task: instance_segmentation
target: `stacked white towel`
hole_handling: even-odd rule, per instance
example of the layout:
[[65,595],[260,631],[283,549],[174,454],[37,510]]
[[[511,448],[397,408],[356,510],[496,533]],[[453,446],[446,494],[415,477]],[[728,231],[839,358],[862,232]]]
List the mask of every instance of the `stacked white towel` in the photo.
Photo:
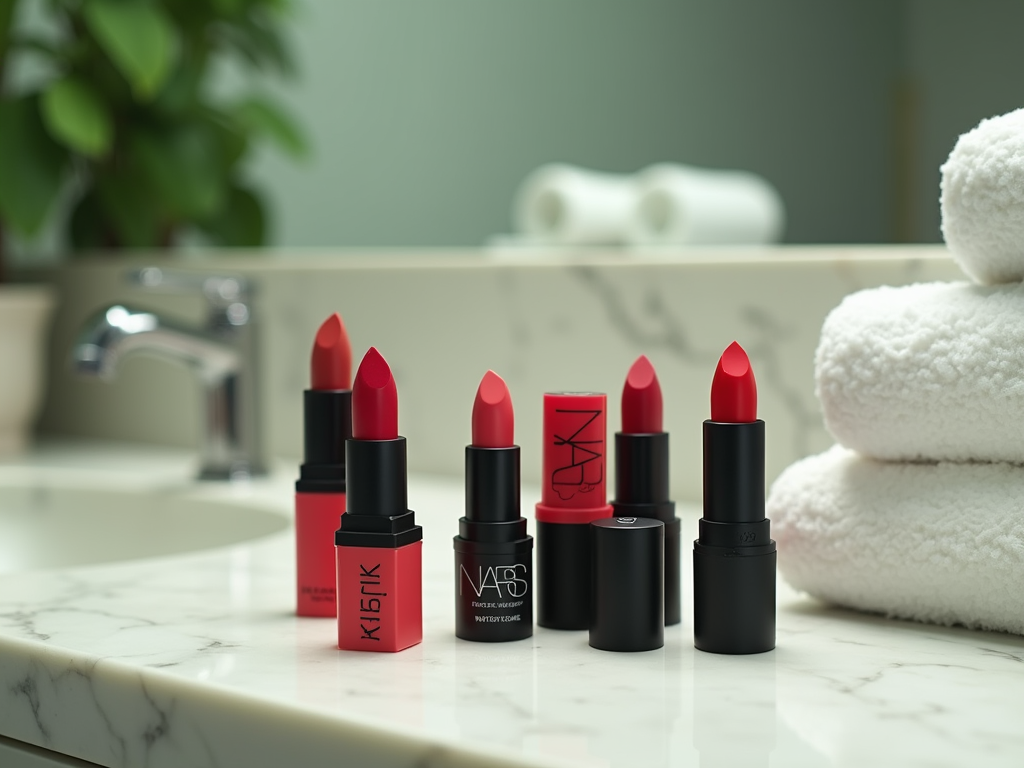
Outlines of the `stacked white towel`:
[[943,236],[954,257],[966,274],[983,285],[1024,280],[1024,108],[982,122],[973,130],[961,136],[942,169],[941,203]]
[[964,282],[923,284],[863,291],[847,297],[825,320],[816,357],[816,385],[827,428],[840,444],[879,459],[907,461],[1003,461],[1024,463],[1024,287],[1020,283],[987,288]]
[[[1024,634],[1024,465],[1024,284],[985,287],[962,282],[872,289],[848,296],[825,320],[816,357],[816,384],[827,427],[841,445],[792,465],[773,483],[767,510],[780,548],[779,569],[792,585],[826,601],[897,617]],[[943,169],[943,230],[960,266],[978,282],[991,283],[1024,278],[1024,113],[988,121],[961,138]]]
[[773,485],[768,510],[780,552],[779,564],[789,584],[828,602],[900,618],[1024,634],[1024,515],[1020,510],[1024,491],[1024,469],[1006,464],[921,464],[878,462],[837,445],[825,453],[802,460],[786,469]]

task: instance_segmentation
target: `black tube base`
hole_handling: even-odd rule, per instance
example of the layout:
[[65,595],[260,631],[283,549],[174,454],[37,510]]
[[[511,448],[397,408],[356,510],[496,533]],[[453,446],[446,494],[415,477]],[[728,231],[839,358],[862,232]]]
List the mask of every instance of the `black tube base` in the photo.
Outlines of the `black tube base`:
[[754,654],[772,650],[775,646],[776,610],[776,569],[777,555],[774,542],[760,547],[747,547],[748,553],[739,554],[733,549],[702,546],[695,541],[693,560],[694,568],[694,645],[701,651],[723,654]]
[[591,544],[589,524],[564,524],[538,521],[536,525],[537,551],[537,596],[538,625],[546,628],[564,630],[587,630],[590,624],[591,576]]
[[496,544],[483,544],[456,537],[454,542],[456,573],[456,637],[477,642],[505,642],[529,638],[533,633],[532,556],[533,538],[528,536],[515,542]]
[[304,461],[300,469],[300,478],[296,484],[296,491],[302,493],[346,493],[346,467],[345,442],[351,438],[351,390],[304,390]]
[[659,520],[664,523],[664,597],[665,601],[664,618],[665,627],[681,623],[681,521],[675,515],[675,504],[671,500],[660,504],[634,504],[611,501],[615,518],[630,517],[639,517]]

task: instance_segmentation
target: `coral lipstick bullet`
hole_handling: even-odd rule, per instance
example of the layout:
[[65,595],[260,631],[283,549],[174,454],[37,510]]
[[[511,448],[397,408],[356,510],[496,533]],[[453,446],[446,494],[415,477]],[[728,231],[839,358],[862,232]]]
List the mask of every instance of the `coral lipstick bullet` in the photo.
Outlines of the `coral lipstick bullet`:
[[351,347],[342,319],[336,312],[326,319],[317,332],[311,356],[311,387],[304,392],[304,461],[295,487],[297,582],[296,610],[298,615],[332,617],[336,615],[334,532],[346,507],[346,479],[345,442],[351,435]]
[[456,634],[459,638],[481,642],[511,641],[529,637],[533,634],[532,539],[527,533],[527,522],[520,514],[520,448],[514,444],[514,416],[511,397],[505,382],[494,371],[487,371],[479,386],[472,412],[472,445],[466,447],[466,493],[465,516],[459,520],[459,535],[454,538],[456,577]]
[[611,502],[616,518],[638,517],[656,519],[664,523],[664,571],[665,625],[670,626],[681,622],[680,549],[681,524],[675,513],[675,503],[669,499],[669,434],[663,431],[663,397],[655,370],[647,357],[642,354],[630,367],[622,393],[622,430],[615,435],[616,456],[615,467],[615,500]]
[[335,536],[338,613],[338,648],[345,650],[396,652],[422,641],[422,528],[415,524],[415,514],[407,506],[407,455],[405,438],[398,435],[398,391],[389,365],[375,348],[369,348],[357,371],[352,391],[352,438],[346,442],[346,460],[350,476],[346,510]]
[[757,418],[757,388],[749,359],[740,345],[734,341],[722,354],[711,387],[711,419],[704,422],[704,510],[697,539],[694,543],[694,643],[698,649],[715,653],[744,654],[765,652],[775,647],[776,591],[776,544],[770,537],[770,521],[765,517],[764,422]]

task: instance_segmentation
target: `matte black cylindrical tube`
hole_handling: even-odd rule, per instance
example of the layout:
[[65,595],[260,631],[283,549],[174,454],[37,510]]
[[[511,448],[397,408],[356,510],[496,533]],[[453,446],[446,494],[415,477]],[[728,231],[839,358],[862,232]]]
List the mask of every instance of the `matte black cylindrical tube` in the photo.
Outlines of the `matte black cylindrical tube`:
[[520,499],[520,450],[518,446],[502,448],[488,448],[467,446],[465,460],[466,517],[473,522],[505,522],[519,519],[521,514]]
[[565,630],[588,630],[590,623],[591,576],[591,543],[589,523],[581,524],[563,524],[538,521],[536,525],[537,547],[537,575],[539,584],[546,584],[548,588],[538,590],[538,625],[547,628]]
[[757,522],[765,518],[765,423],[761,420],[745,423],[725,423],[706,420],[703,425],[703,478],[704,518],[718,522]]
[[675,503],[669,499],[669,433],[631,434],[619,432],[615,436],[616,453],[615,466],[615,499],[611,502],[615,517],[641,517],[659,520],[665,524],[664,539],[665,546],[664,567],[665,626],[681,623],[681,550],[680,521],[675,515]]
[[358,481],[349,483],[347,495],[347,512],[356,515],[392,516],[407,511],[407,463],[406,440],[403,436],[390,440],[364,440],[350,439],[346,441],[346,460],[348,474]]
[[664,646],[664,525],[661,521],[639,517],[613,517],[592,522],[589,526],[592,540],[592,594],[589,645],[600,650],[629,652],[653,650]]
[[365,440],[349,439],[346,443],[346,457],[350,478],[347,491],[347,510],[341,517],[341,524],[335,535],[335,546],[383,547],[396,548],[422,539],[422,528],[415,524],[415,513],[407,508],[406,438],[400,437],[392,440]]
[[466,515],[460,519],[459,534],[454,539],[456,574],[456,634],[459,638],[480,642],[502,642],[527,638],[533,634],[533,586],[532,559],[533,539],[527,533],[527,524],[520,511],[520,450],[518,446],[491,448],[468,446],[466,450]]
[[775,648],[776,599],[775,595],[777,554],[775,542],[770,539],[770,523],[765,516],[764,458],[765,422],[733,423],[714,422],[704,421],[704,515],[701,521],[699,537],[694,543],[694,644],[698,649],[714,653],[745,654],[764,652]]
[[351,390],[304,390],[303,404],[304,420],[304,461],[300,468],[300,477],[296,484],[296,490],[301,493],[346,493],[346,468],[345,443],[352,435],[351,402]]

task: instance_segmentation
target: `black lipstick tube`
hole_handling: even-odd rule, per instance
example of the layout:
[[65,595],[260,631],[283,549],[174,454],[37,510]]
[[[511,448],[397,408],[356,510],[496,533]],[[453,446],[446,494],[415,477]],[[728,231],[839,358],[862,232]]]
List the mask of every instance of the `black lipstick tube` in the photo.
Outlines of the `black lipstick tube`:
[[316,390],[308,389],[303,392],[304,428],[304,460],[300,468],[300,477],[296,484],[296,491],[300,493],[325,493],[344,494],[346,490],[346,471],[345,442],[352,434],[351,390]]
[[619,432],[615,434],[616,457],[615,484],[615,499],[611,502],[615,517],[639,517],[659,520],[664,523],[664,595],[665,601],[664,622],[667,627],[681,622],[681,594],[680,571],[681,549],[680,538],[681,524],[675,513],[675,503],[669,499],[669,433],[631,434]]
[[699,524],[699,537],[694,543],[694,644],[699,650],[725,654],[749,654],[769,651],[775,647],[776,606],[776,545],[770,536],[770,521],[765,517],[764,422],[725,423],[706,420],[703,426],[704,460],[704,512]]
[[527,521],[521,516],[520,497],[520,447],[496,448],[466,446],[466,515],[459,520],[459,535],[454,537],[456,637],[477,642],[500,642],[524,639],[533,635],[532,537],[527,534]]

